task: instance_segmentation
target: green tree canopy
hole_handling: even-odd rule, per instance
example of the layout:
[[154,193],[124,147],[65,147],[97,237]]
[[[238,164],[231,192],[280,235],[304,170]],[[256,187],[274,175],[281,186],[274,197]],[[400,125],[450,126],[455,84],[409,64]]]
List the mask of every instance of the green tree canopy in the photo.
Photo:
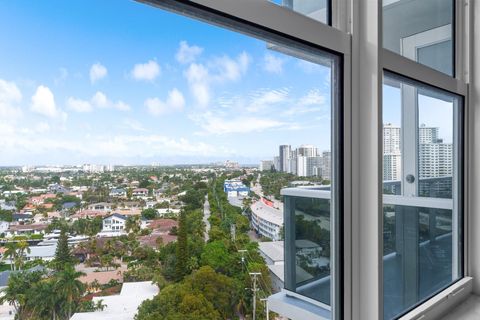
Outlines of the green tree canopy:
[[147,208],[149,209],[144,209],[141,213],[142,217],[148,220],[152,220],[158,217],[158,213],[156,209],[152,208]]
[[54,268],[57,270],[64,270],[67,265],[74,264],[75,260],[71,253],[68,243],[68,238],[67,231],[63,228],[61,231],[58,241],[54,261]]

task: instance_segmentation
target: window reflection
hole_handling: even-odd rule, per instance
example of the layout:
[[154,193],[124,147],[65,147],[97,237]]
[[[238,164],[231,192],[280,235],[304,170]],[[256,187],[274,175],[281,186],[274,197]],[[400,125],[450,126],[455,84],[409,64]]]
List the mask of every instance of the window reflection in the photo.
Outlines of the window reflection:
[[383,43],[385,48],[413,60],[451,76],[454,76],[454,60],[453,23],[454,1],[450,0],[383,0]]
[[294,215],[294,236],[292,240],[287,236],[285,241],[293,240],[295,249],[293,258],[290,252],[286,252],[286,259],[294,258],[295,269],[294,278],[289,287],[287,282],[287,289],[298,293],[326,304],[330,305],[330,265],[331,249],[330,218],[330,199],[325,199],[298,197],[290,197],[290,207],[287,212]]
[[391,319],[403,314],[461,277],[461,243],[460,230],[461,206],[458,200],[459,187],[461,183],[460,169],[458,160],[461,134],[460,114],[461,102],[460,97],[396,76],[388,74],[384,77],[383,106],[384,133],[383,138],[384,153],[383,170],[384,174],[383,219],[383,237],[384,319]]

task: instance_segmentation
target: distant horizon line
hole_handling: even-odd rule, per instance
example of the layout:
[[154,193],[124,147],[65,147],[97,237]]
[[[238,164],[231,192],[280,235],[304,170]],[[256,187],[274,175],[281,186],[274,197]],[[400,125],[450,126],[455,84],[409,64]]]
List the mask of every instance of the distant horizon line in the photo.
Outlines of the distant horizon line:
[[[110,166],[117,167],[163,167],[186,166],[225,166],[225,163],[213,162],[207,163],[187,163],[165,164],[94,164],[92,163],[79,165],[71,164],[52,164],[30,165],[21,165],[17,164],[13,165],[0,165],[0,168],[22,168],[26,167],[35,169],[42,168],[75,168],[82,169],[83,165],[88,165],[108,167]],[[253,163],[238,163],[239,166],[259,166],[259,164]],[[259,161],[265,161],[264,159]]]

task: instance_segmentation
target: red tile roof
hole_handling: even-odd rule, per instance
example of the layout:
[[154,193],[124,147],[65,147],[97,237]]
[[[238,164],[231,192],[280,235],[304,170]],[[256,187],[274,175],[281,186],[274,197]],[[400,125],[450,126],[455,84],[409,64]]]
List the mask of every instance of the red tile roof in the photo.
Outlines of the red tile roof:
[[102,217],[108,215],[108,212],[97,210],[84,210],[76,213],[69,217],[74,218],[86,218],[88,217],[93,218],[98,216]]
[[160,231],[161,232],[166,232],[170,231],[173,226],[178,227],[178,223],[176,220],[170,219],[155,219],[157,220],[152,220],[148,226],[148,228]]

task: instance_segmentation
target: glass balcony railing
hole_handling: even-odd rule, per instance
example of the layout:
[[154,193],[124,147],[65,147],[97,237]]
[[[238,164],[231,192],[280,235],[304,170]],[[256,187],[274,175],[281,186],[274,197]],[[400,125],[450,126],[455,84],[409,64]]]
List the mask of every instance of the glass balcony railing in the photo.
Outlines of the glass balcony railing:
[[332,248],[330,191],[313,187],[284,188],[281,193],[284,195],[285,207],[285,287],[289,291],[315,301],[329,311],[331,301],[331,264]]
[[[451,183],[451,177],[424,179],[419,183],[424,186],[424,197],[407,197],[398,195],[394,192],[383,195],[384,211],[384,221],[383,234],[384,248],[383,257],[385,319],[390,319],[414,305],[418,304],[455,281],[459,278],[458,247],[456,229],[458,222],[452,213],[454,206],[452,199],[446,194],[441,198],[431,197],[427,195],[438,195],[441,190],[448,190],[443,185]],[[324,187],[293,187],[283,189],[285,222],[285,289],[300,298],[304,297],[309,301],[314,301],[328,309],[330,305],[332,272],[331,267],[332,245],[333,241],[330,191]],[[383,188],[400,189],[400,181],[386,181]]]
[[[418,188],[419,186],[419,197],[443,198],[452,199],[452,180],[453,182],[452,176],[444,176],[446,177],[430,178],[420,178]],[[384,190],[384,194],[397,195],[401,195],[401,180],[395,180],[393,181],[384,181],[383,186]]]
[[452,236],[454,230],[453,226],[455,222],[452,218],[452,208],[447,201],[440,201],[436,204],[437,208],[428,205],[429,199],[423,203],[415,203],[411,205],[400,205],[384,204],[384,269],[384,319],[391,319],[428,298],[458,279],[458,263],[455,252],[458,246],[453,240],[457,238]]

